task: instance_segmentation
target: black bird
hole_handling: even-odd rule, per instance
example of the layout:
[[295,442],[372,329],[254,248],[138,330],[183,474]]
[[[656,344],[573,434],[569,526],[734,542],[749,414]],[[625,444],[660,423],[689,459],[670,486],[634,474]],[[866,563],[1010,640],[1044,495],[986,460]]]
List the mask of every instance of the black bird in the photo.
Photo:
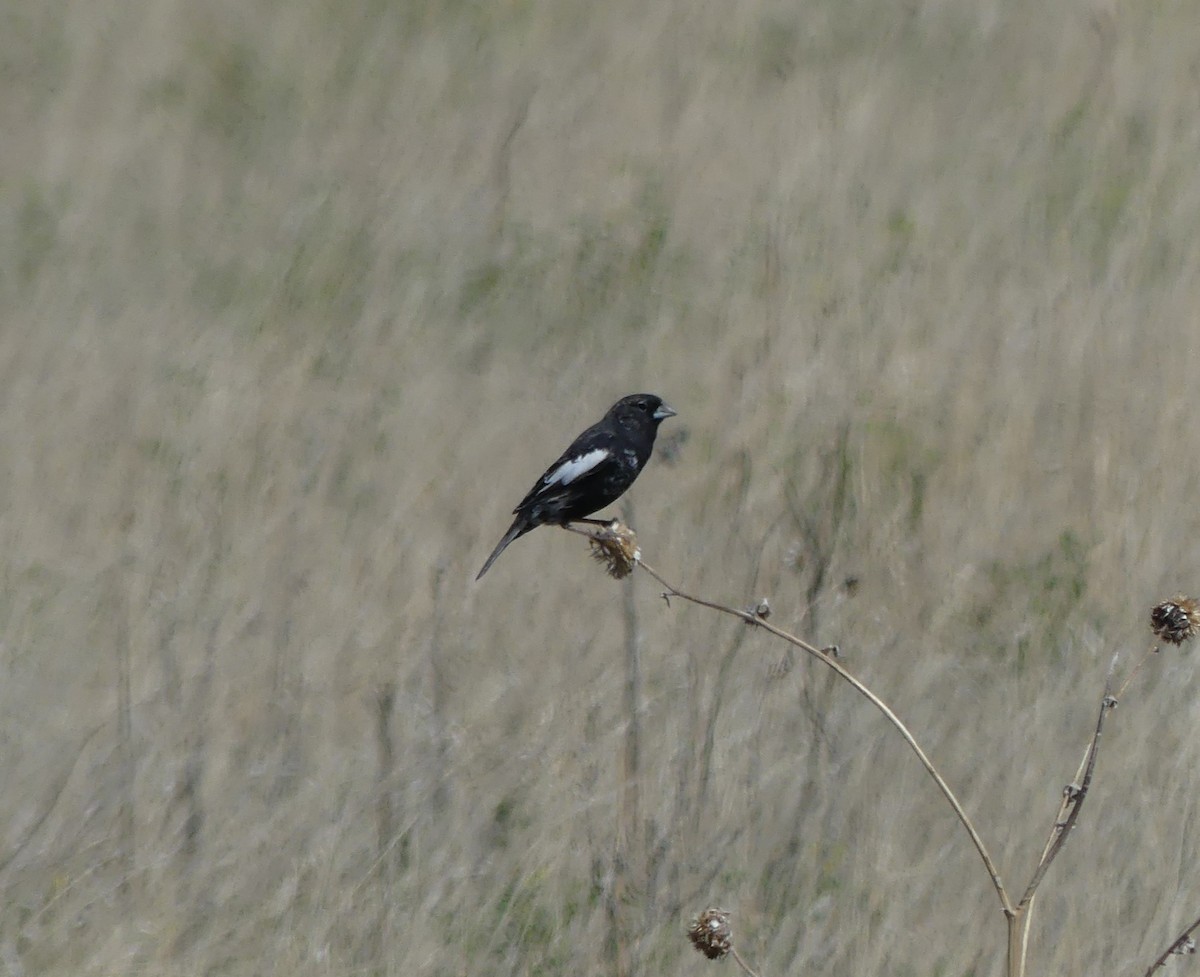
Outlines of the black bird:
[[623,398],[613,405],[601,420],[580,434],[566,451],[551,465],[514,510],[515,520],[487,560],[476,579],[480,579],[509,544],[532,529],[545,524],[564,525],[571,522],[599,522],[586,517],[615,501],[632,485],[651,455],[659,424],[677,412],[653,394],[634,394]]

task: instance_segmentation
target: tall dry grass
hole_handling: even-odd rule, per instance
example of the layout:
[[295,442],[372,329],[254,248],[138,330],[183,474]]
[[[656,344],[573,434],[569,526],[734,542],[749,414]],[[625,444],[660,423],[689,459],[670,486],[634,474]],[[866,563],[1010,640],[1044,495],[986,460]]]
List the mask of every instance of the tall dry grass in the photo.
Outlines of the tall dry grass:
[[[683,929],[705,903],[735,910],[739,943],[762,973],[999,974],[1003,952],[990,891],[961,832],[901,742],[853,695],[803,660],[779,678],[779,651],[742,626],[668,609],[644,580],[627,596],[588,563],[581,541],[546,529],[516,544],[479,587],[470,581],[532,473],[620,393],[652,388],[678,408],[687,440],[657,458],[631,494],[642,544],[671,579],[738,604],[768,594],[780,624],[842,654],[917,730],[1010,875],[1023,877],[1088,736],[1111,654],[1144,650],[1147,606],[1195,582],[1199,430],[1191,410],[1200,349],[1195,17],[1190,4],[777,2],[683,3],[65,2],[4,8],[0,92],[0,494],[0,621],[0,962],[13,974],[694,973]],[[1045,973],[1138,972],[1197,911],[1193,667],[1174,651],[1146,670],[1112,719],[1086,816],[1043,889],[1030,961]],[[637,663],[636,806],[631,808],[627,692]]]

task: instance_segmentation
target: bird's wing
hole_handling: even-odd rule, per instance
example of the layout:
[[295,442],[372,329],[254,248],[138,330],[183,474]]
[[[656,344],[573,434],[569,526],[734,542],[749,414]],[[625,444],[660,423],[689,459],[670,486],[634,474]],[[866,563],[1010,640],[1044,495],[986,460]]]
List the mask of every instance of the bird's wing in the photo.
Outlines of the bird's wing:
[[612,432],[590,430],[582,435],[550,466],[522,501],[513,511],[518,512],[538,501],[554,496],[583,479],[604,475],[609,467],[619,464],[615,446],[616,437]]
[[567,487],[602,466],[613,457],[610,448],[598,446],[562,460],[545,473],[539,484],[539,491],[548,491],[557,486]]

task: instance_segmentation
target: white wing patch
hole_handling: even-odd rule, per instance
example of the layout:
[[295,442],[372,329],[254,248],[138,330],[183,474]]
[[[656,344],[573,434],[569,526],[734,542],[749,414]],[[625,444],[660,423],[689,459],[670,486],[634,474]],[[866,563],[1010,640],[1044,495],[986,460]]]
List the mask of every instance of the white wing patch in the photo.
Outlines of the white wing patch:
[[546,488],[556,485],[566,486],[572,483],[582,476],[592,471],[599,465],[611,457],[609,450],[604,448],[598,448],[566,461],[544,477],[543,484]]

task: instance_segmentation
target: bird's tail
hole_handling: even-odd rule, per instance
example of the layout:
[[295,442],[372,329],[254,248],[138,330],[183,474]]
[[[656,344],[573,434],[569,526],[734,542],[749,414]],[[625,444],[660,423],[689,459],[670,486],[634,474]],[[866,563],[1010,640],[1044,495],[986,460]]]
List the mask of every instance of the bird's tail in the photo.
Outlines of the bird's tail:
[[493,563],[510,543],[533,528],[523,516],[518,516],[504,536],[493,550],[475,579],[479,580],[486,573]]

